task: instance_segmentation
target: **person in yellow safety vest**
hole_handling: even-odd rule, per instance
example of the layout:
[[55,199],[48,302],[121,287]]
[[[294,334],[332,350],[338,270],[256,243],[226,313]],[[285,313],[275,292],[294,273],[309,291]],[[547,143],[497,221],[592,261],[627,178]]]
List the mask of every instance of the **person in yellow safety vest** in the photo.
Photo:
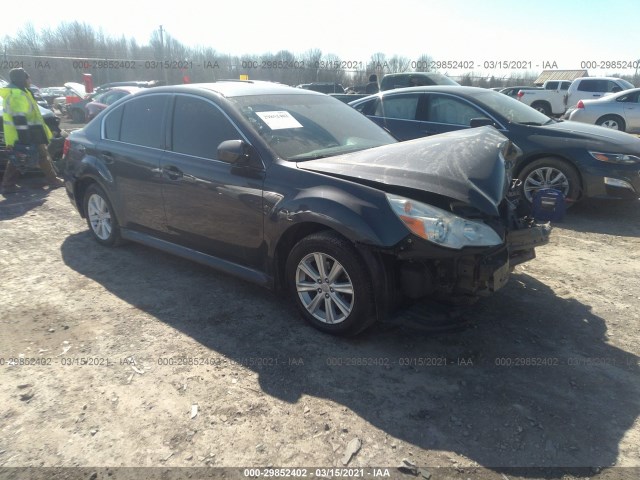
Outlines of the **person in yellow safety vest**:
[[[9,71],[10,83],[7,87],[0,88],[0,95],[3,100],[3,124],[5,143],[9,150],[13,149],[16,143],[37,146],[39,158],[39,166],[45,174],[48,184],[52,188],[62,187],[64,183],[58,179],[53,168],[47,149],[47,145],[52,136],[51,132],[44,121],[37,104],[30,90],[31,81],[27,72],[21,68],[16,68]],[[19,173],[17,167],[8,160],[1,186],[3,194],[13,193],[17,191],[16,179]]]

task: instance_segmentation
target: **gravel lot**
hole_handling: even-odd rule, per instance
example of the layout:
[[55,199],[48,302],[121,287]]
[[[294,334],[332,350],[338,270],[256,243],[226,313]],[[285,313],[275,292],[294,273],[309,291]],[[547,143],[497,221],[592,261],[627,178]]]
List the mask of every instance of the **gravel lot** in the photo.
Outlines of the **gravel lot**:
[[[132,243],[110,250],[95,243],[63,191],[37,187],[32,177],[20,193],[0,199],[0,323],[0,360],[3,386],[0,398],[0,478],[16,478],[19,472],[6,467],[346,467],[388,467],[392,477],[522,478],[562,476],[559,470],[530,470],[526,467],[594,467],[579,473],[600,478],[638,478],[640,463],[639,382],[640,252],[640,203],[591,202],[577,205],[553,231],[551,244],[538,249],[538,258],[518,268],[504,289],[472,307],[451,309],[428,303],[414,307],[436,325],[448,320],[459,328],[436,332],[411,325],[412,312],[405,312],[353,340],[325,336],[305,324],[290,303],[276,294],[190,262]],[[101,469],[95,478],[114,478]],[[396,468],[406,460],[404,473]]]

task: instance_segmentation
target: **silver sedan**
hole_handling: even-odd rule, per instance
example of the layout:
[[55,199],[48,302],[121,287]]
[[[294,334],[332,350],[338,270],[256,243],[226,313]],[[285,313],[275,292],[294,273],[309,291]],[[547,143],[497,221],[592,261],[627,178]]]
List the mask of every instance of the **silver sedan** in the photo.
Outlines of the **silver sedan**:
[[582,100],[564,117],[570,120],[599,125],[609,128],[625,131],[629,133],[640,133],[640,88],[633,88],[594,100]]

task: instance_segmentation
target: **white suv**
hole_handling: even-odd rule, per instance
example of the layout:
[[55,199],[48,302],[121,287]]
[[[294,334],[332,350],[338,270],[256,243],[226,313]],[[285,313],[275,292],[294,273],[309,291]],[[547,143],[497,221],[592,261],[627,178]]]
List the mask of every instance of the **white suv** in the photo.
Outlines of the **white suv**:
[[623,79],[614,77],[584,77],[574,80],[570,85],[565,98],[565,105],[569,110],[576,105],[579,100],[586,99],[594,99],[599,98],[608,93],[615,93],[620,91],[629,89],[635,87],[631,83]]

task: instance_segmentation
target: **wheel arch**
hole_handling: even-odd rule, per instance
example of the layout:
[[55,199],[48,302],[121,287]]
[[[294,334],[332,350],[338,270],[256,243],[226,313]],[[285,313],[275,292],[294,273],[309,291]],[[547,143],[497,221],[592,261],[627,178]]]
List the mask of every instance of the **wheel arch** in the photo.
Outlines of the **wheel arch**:
[[619,131],[626,131],[626,122],[624,118],[620,115],[616,113],[608,113],[598,117],[594,123],[597,125],[600,125],[599,121],[600,122],[607,118],[612,118],[617,120],[617,121],[625,128]]
[[536,100],[532,102],[530,106],[534,109],[536,105],[540,105],[546,107],[549,112],[552,113],[553,111],[552,107],[549,101],[545,100]]
[[394,289],[393,271],[389,264],[391,262],[381,254],[352,241],[340,232],[330,226],[317,222],[309,221],[293,225],[282,234],[275,248],[273,265],[274,279],[274,285],[277,290],[282,292],[286,289],[285,278],[285,272],[288,255],[292,248],[301,240],[310,235],[321,232],[329,232],[338,236],[353,245],[370,274],[373,281],[373,287],[375,294],[375,308],[377,320],[381,320],[392,307],[394,300]]
[[523,169],[531,163],[537,160],[546,158],[559,160],[564,162],[571,166],[577,173],[582,184],[584,180],[580,171],[574,162],[567,157],[560,155],[556,153],[537,153],[523,159],[516,167],[513,172],[513,177],[519,176]]

